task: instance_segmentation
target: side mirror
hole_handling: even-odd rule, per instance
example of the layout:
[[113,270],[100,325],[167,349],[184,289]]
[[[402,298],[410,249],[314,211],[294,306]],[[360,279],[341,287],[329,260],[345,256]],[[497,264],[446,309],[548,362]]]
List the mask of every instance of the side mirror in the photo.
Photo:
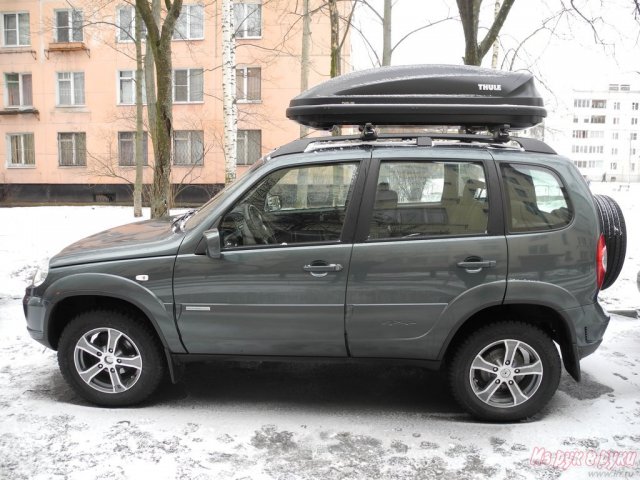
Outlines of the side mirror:
[[219,259],[221,256],[221,244],[219,231],[216,229],[212,229],[204,232],[203,235],[205,239],[206,243],[206,252],[208,257],[214,259]]
[[282,206],[281,205],[281,200],[279,195],[268,195],[266,199],[265,211],[270,212],[277,211],[281,210]]

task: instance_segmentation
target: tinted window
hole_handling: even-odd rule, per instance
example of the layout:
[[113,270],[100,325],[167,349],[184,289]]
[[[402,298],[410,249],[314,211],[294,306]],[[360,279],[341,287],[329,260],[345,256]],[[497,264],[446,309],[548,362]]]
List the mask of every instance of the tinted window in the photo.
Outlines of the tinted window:
[[224,247],[230,248],[260,244],[295,244],[334,241],[339,241],[344,223],[348,203],[356,176],[357,164],[336,164],[298,167],[279,170],[268,175],[246,194],[222,220],[220,230]]
[[415,162],[389,161],[381,164],[370,230],[369,239],[402,238],[441,235],[485,234],[487,229],[488,207],[485,176],[482,164],[463,162]]
[[504,185],[508,200],[508,225],[509,231],[514,232],[549,230],[563,227],[571,222],[573,214],[564,185],[552,171],[543,167],[520,165],[503,164],[501,167]]

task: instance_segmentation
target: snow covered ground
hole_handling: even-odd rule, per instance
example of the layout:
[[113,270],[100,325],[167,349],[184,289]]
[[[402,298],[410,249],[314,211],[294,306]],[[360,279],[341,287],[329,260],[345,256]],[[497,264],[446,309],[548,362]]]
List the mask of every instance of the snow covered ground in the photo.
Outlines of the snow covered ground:
[[[20,300],[29,274],[39,261],[53,255],[72,240],[132,220],[131,209],[118,207],[35,207],[0,210],[0,479],[264,479],[476,479],[491,478],[524,479],[640,478],[640,346],[640,320],[614,315],[601,348],[582,362],[583,382],[578,385],[565,374],[558,392],[541,414],[527,423],[500,425],[476,422],[458,409],[447,392],[446,383],[438,374],[411,367],[316,364],[232,363],[190,366],[179,385],[166,385],[150,404],[139,408],[104,409],[91,406],[70,392],[58,370],[55,354],[28,338]],[[637,309],[640,305],[636,281],[640,258],[638,215],[640,185],[632,185],[630,191],[617,191],[618,184],[592,184],[593,192],[609,194],[621,203],[629,225],[629,245],[626,264],[619,281],[601,296],[608,309]]]

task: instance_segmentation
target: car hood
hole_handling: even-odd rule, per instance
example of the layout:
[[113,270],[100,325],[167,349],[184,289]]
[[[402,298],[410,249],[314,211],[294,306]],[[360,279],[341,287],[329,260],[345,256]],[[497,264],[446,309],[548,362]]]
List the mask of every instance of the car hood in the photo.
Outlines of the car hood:
[[50,260],[50,264],[52,268],[78,264],[147,257],[176,255],[184,235],[182,232],[174,232],[172,228],[172,217],[165,217],[158,219],[150,220],[119,226],[87,237],[68,246]]

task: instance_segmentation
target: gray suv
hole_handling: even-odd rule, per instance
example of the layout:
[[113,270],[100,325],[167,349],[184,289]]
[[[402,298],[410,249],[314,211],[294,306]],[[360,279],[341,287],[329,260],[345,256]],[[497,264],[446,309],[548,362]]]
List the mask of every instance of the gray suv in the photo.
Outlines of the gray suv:
[[[59,365],[66,380],[86,400],[104,406],[132,405],[150,397],[167,373],[175,383],[182,363],[214,359],[289,359],[304,357],[356,360],[401,359],[435,369],[446,368],[455,399],[468,411],[484,420],[511,421],[532,416],[546,404],[558,387],[562,364],[575,379],[580,380],[580,359],[596,350],[610,318],[597,302],[598,290],[614,281],[624,258],[624,222],[615,203],[606,197],[595,199],[576,167],[541,141],[510,136],[504,113],[485,110],[495,116],[481,123],[474,109],[472,121],[457,111],[456,124],[466,125],[466,133],[405,133],[381,135],[360,119],[369,118],[380,125],[393,112],[392,123],[429,125],[442,120],[442,111],[403,121],[402,108],[384,107],[378,117],[372,102],[332,118],[330,105],[321,116],[317,110],[301,111],[298,96],[287,114],[293,119],[322,128],[335,124],[363,124],[362,135],[306,138],[283,146],[257,162],[244,176],[201,207],[179,217],[145,221],[108,230],[75,243],[51,259],[47,272],[37,272],[23,299],[28,329],[33,338],[58,352]],[[461,82],[486,71],[452,66]],[[615,251],[615,271],[606,271],[608,246]],[[435,77],[432,67],[411,67],[421,69],[426,82]],[[354,76],[331,80],[335,92]],[[499,82],[506,97],[505,77],[483,81],[483,85]],[[393,72],[406,78],[406,69],[387,68],[387,82]],[[489,135],[477,134],[469,124],[487,126]],[[355,83],[372,88],[368,84],[359,73]],[[512,111],[508,121],[519,121]]]

